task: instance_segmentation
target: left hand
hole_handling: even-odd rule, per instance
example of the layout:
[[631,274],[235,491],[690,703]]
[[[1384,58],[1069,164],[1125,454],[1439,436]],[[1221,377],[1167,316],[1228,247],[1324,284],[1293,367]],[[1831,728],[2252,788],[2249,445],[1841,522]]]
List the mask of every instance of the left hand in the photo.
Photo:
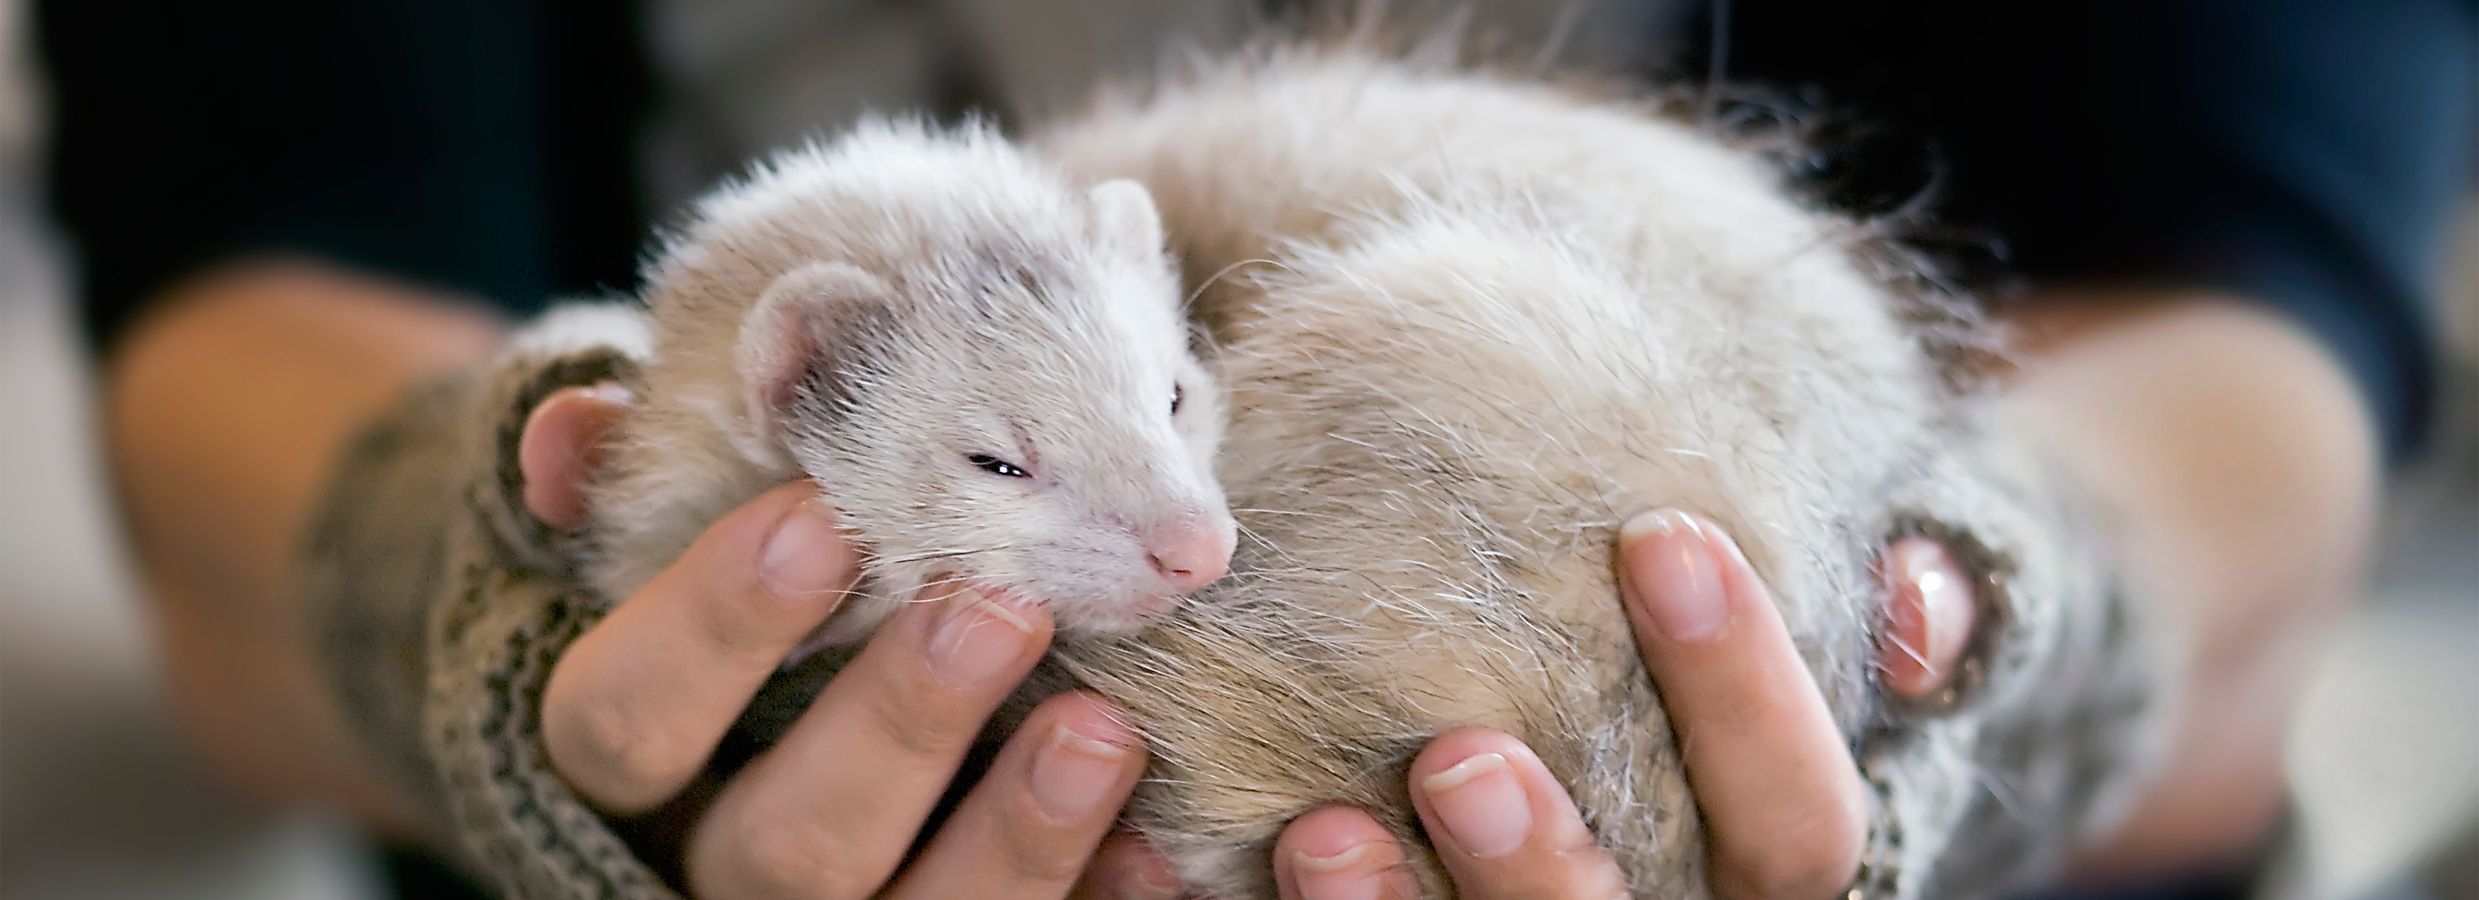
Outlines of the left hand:
[[[1795,649],[1767,590],[1732,541],[1708,521],[1675,511],[1654,511],[1631,521],[1621,534],[1620,588],[1644,659],[1664,698],[1707,831],[1709,876],[1716,895],[1734,900],[1838,897],[1857,871],[1871,801],[1820,693]],[[1488,729],[1464,728],[1440,734],[1413,762],[1408,776],[1419,817],[1466,900],[1605,899],[1627,894],[1623,876],[1583,823],[1573,802],[1535,754],[1514,738]],[[1887,641],[1878,658],[1888,690],[1917,698],[1942,687],[1971,628],[1975,604],[1947,548],[1917,537],[1888,548],[1881,571],[1889,599]],[[1272,863],[1285,900],[1372,900],[1418,896],[1399,847],[1375,820],[1357,809],[1330,806],[1299,817],[1279,837]],[[1169,898],[1178,894],[1162,863],[1130,835],[1116,835],[1087,876],[1079,897]]]

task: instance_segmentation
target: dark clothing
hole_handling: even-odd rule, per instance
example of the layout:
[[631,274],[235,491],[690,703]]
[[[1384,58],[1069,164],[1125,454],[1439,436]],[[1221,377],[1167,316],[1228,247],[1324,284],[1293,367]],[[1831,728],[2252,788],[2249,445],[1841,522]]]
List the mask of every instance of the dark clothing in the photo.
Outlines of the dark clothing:
[[[1781,86],[1877,136],[1840,155],[1841,198],[1864,205],[1915,194],[1931,181],[1939,220],[1989,229],[2017,271],[2044,281],[2170,284],[2227,289],[2291,313],[2341,359],[2367,398],[2393,458],[2416,445],[2434,406],[2435,366],[2423,307],[2448,214],[2473,169],[2473,120],[2479,113],[2479,0],[2106,0],[2073,4],[1740,0],[1726,4],[1725,81]],[[166,283],[216,261],[257,251],[296,249],[529,310],[556,294],[631,287],[632,261],[647,226],[632,153],[652,92],[634,21],[622,5],[583,0],[462,0],[417,4],[264,0],[214,4],[60,1],[37,4],[58,98],[53,187],[57,210],[82,251],[87,328],[102,346]],[[1690,72],[1703,72],[1705,27],[1680,44]]]
[[583,0],[435,0],[413,3],[252,0],[228,3],[59,1],[37,4],[38,26],[56,97],[51,183],[56,212],[82,255],[83,321],[104,348],[166,284],[214,263],[268,251],[296,251],[436,287],[468,291],[523,313],[558,293],[628,287],[645,222],[634,184],[635,123],[649,93],[633,19],[620,4]]
[[2437,363],[2428,336],[2449,222],[2479,162],[2479,0],[2093,0],[2077,3],[2013,3],[1970,0],[1858,3],[1829,0],[1748,0],[1727,5],[1726,78],[1809,88],[1829,117],[1859,113],[1861,152],[1833,173],[1843,201],[1865,207],[1898,203],[1934,181],[1934,216],[1943,227],[1984,227],[2002,243],[2006,267],[2041,283],[2131,283],[2223,289],[2283,310],[2323,340],[2358,383],[2379,425],[2389,458],[2399,460],[2426,433],[2435,403]]

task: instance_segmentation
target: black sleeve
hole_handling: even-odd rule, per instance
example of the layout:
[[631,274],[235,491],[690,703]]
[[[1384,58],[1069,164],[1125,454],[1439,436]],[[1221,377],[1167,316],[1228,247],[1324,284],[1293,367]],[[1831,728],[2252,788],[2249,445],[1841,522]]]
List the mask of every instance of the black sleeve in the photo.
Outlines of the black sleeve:
[[632,22],[625,4],[561,0],[431,0],[424,2],[53,0],[38,5],[38,29],[55,91],[56,125],[50,177],[53,207],[79,252],[85,327],[101,348],[168,282],[220,261],[267,252],[299,252],[439,288],[469,292],[524,312],[554,293],[626,284],[639,225],[629,134],[642,87]]
[[[2418,444],[2436,403],[2431,319],[2448,223],[2474,169],[2474,118],[2479,116],[2479,0],[2094,0],[2072,3],[1930,0],[1908,3],[1834,3],[1815,0],[1737,0],[1729,10],[1727,78],[1816,86],[1828,105],[1916,139],[1907,149],[1942,176],[1935,200],[1951,221],[1992,231],[2016,271],[2042,282],[2138,282],[2227,289],[2284,311],[2320,338],[2351,373],[2381,428],[2388,457],[2398,459]],[[1854,176],[1859,193],[1879,202],[1919,191],[1924,167],[1892,165],[1893,181]]]

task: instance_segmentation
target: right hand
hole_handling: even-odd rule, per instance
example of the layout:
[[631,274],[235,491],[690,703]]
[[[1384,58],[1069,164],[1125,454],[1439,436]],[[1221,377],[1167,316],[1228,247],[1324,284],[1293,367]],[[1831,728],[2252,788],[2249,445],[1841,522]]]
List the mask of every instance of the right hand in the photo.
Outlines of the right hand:
[[[1049,900],[1071,895],[1145,765],[1142,743],[1105,702],[1086,694],[1064,694],[1038,706],[955,811],[907,864],[907,855],[988,717],[1042,657],[1053,627],[1042,608],[1007,605],[969,593],[906,606],[828,685],[782,740],[725,780],[706,777],[716,745],[762,684],[857,583],[857,556],[811,485],[772,489],[716,522],[683,556],[575,641],[555,665],[543,703],[543,736],[552,766],[584,800],[639,832],[674,836],[639,845],[657,870],[673,870],[693,897],[948,897]],[[520,450],[527,507],[549,526],[574,529],[585,523],[581,492],[597,450],[628,399],[623,391],[597,387],[555,393],[530,415]]]

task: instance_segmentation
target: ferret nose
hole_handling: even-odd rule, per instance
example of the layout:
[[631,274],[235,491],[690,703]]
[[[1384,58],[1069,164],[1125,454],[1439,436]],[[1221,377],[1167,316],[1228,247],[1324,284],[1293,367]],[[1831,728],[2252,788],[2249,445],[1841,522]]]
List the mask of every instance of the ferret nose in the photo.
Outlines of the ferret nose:
[[1236,542],[1236,524],[1228,515],[1191,516],[1175,525],[1158,530],[1148,542],[1149,559],[1155,570],[1176,593],[1187,594],[1212,583],[1226,574]]

